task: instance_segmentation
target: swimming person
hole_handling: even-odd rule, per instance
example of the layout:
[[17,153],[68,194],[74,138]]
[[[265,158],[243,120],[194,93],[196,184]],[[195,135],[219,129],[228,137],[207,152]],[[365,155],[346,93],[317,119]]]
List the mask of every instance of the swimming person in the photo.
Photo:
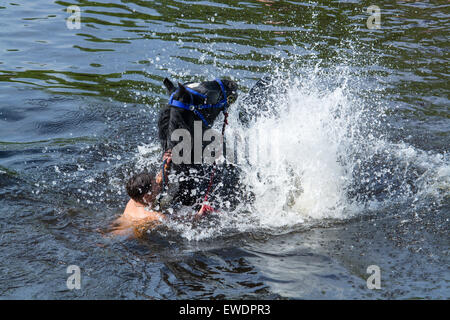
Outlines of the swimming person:
[[153,227],[159,224],[166,217],[161,213],[150,209],[158,193],[158,187],[157,180],[154,176],[147,172],[142,172],[130,178],[126,185],[126,190],[130,198],[122,215],[113,224],[114,229],[113,234],[120,235],[131,235],[134,233],[135,237],[140,229]]
[[[133,235],[137,237],[141,236],[146,230],[153,228],[160,224],[167,217],[160,212],[150,210],[154,202],[162,189],[163,179],[168,179],[161,170],[155,178],[152,174],[145,172],[140,173],[130,178],[126,185],[126,189],[127,193],[130,197],[123,214],[113,224],[113,229],[112,233],[116,235]],[[205,203],[193,218],[197,219],[213,210]],[[165,153],[163,159],[165,164],[164,171],[168,171],[172,159],[170,151]]]

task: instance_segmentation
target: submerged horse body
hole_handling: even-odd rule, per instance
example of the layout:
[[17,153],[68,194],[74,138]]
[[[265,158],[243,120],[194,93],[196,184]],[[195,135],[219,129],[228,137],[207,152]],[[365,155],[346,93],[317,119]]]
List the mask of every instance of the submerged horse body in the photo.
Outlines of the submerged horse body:
[[[173,132],[178,129],[185,129],[189,131],[191,137],[194,137],[194,121],[201,121],[203,133],[211,127],[221,112],[225,113],[230,106],[231,102],[237,99],[237,83],[226,79],[197,83],[191,82],[175,86],[166,78],[164,84],[171,96],[168,103],[160,112],[158,123],[159,138],[163,151],[172,150],[179,142],[171,139]],[[169,184],[173,187],[170,206],[178,204],[189,206],[199,205],[210,186],[211,173],[213,165],[194,163],[194,142],[191,138],[191,151],[189,164],[172,164],[171,170],[174,174]],[[234,165],[225,163],[215,168],[214,185],[221,185],[214,192],[215,198],[210,199],[213,205],[220,206],[218,202],[237,203],[241,200],[251,199],[251,194],[241,188],[239,181],[240,170]],[[276,96],[273,91],[272,78],[266,77],[259,80],[242,100],[241,109],[237,111],[239,115],[239,120],[242,125],[247,126],[253,121],[264,114],[275,112],[277,110],[267,110],[266,99]],[[209,142],[205,143],[202,138],[202,155],[204,149]]]
[[[224,79],[199,83],[192,83],[178,84],[178,89],[166,78],[164,83],[170,95],[169,103],[160,110],[158,125],[159,140],[164,151],[171,150],[180,142],[172,140],[172,135],[176,129],[184,129],[188,131],[191,137],[194,137],[194,121],[201,121],[202,133],[211,128],[220,113],[225,113],[230,106],[231,102],[237,98],[237,83]],[[200,203],[209,187],[213,165],[202,163],[194,163],[194,139],[191,139],[191,152],[188,163],[172,164],[170,184],[172,185],[172,195],[171,206],[178,204],[188,206],[192,206]],[[223,178],[228,166],[220,166],[217,170],[217,180]],[[207,144],[202,140],[202,153]],[[227,185],[233,184],[234,181],[228,181]],[[237,184],[237,177],[233,179]],[[186,155],[182,156],[186,160]]]

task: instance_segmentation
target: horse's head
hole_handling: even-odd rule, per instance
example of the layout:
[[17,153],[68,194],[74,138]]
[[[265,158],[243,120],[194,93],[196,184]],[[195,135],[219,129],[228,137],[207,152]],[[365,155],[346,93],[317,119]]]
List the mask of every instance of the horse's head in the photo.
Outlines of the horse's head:
[[159,122],[159,136],[164,148],[167,149],[173,145],[169,140],[173,131],[180,128],[186,129],[192,132],[194,121],[202,121],[204,130],[212,126],[215,120],[220,113],[228,108],[237,99],[237,85],[234,81],[223,79],[198,83],[190,82],[183,84],[178,83],[177,88],[170,80],[166,78],[163,83],[171,96],[167,107],[162,110]]
[[[173,85],[171,81],[166,78],[164,84],[171,95],[172,95],[168,105],[176,108],[183,109],[183,105],[192,109],[188,110],[184,109],[196,115],[195,120],[202,120],[206,127],[211,126],[220,112],[229,107],[237,98],[237,85],[234,81],[223,79],[212,81],[207,81],[199,83],[191,82],[183,84],[178,83],[178,89]],[[172,103],[175,102],[181,102],[181,104],[177,103]]]

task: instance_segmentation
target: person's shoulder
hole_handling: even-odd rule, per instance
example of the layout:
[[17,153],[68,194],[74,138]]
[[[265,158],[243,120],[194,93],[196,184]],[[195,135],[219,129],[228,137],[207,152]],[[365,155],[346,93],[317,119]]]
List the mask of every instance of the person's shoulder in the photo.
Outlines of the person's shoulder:
[[164,219],[165,218],[164,214],[161,213],[156,211],[147,210],[143,210],[144,213],[145,211],[145,216],[142,220],[148,221],[155,220],[155,221]]

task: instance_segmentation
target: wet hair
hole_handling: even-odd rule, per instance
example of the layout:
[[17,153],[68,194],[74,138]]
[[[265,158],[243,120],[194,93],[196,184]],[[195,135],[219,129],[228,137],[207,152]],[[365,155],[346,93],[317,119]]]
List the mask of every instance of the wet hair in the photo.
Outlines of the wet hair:
[[154,183],[154,178],[149,172],[143,172],[138,174],[131,177],[128,181],[126,185],[126,190],[129,196],[135,201],[139,203],[144,204],[143,197],[151,191]]

